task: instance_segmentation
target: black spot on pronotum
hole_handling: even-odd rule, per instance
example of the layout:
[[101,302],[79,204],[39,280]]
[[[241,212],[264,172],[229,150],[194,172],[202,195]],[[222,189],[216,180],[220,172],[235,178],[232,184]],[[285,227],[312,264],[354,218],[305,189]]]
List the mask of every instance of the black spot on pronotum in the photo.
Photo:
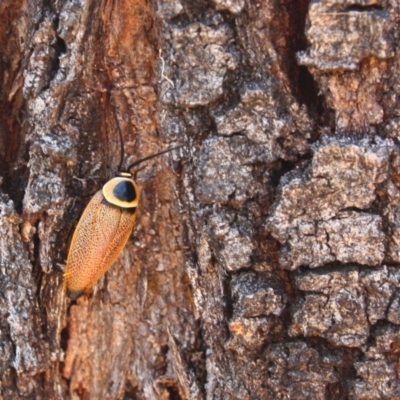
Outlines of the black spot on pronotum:
[[132,182],[126,181],[121,181],[114,187],[113,192],[113,193],[117,199],[127,202],[131,202],[136,199],[136,194],[134,186]]

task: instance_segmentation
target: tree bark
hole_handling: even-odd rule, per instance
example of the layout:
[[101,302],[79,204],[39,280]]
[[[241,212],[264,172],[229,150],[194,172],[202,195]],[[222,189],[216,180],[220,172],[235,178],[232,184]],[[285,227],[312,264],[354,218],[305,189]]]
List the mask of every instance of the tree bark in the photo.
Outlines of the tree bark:
[[[399,88],[398,1],[182,0],[3,0],[0,5],[0,185],[0,399],[400,399],[399,360],[400,326],[400,228]],[[121,156],[119,130],[123,137],[125,166],[138,159],[179,144],[184,146],[145,163],[134,175],[142,191],[134,231],[120,258],[89,293],[71,301],[63,288],[63,274],[72,233],[87,202],[118,168]]]

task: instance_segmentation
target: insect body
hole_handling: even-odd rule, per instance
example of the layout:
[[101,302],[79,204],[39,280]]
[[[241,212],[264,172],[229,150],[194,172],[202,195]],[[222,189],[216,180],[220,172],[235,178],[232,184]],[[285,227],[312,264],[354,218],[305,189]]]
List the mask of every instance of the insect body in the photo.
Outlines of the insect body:
[[68,295],[72,298],[76,298],[84,292],[88,292],[91,288],[108,270],[118,257],[129,238],[136,219],[136,211],[139,201],[140,192],[129,170],[142,162],[175,149],[175,147],[137,161],[129,166],[126,172],[119,171],[114,178],[107,182],[101,190],[97,192],[86,207],[74,232],[68,256],[65,274],[65,285]]

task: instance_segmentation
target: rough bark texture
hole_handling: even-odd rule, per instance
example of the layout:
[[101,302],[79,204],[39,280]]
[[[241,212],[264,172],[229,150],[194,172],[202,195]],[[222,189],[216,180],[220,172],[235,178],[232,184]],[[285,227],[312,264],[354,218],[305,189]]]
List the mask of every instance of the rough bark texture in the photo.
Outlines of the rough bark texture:
[[[400,399],[400,261],[399,52],[400,3],[394,0],[263,0],[1,0],[0,5],[0,389],[0,399],[242,399]],[[120,157],[119,126],[125,143],[126,163],[181,143],[184,147],[146,163],[136,176],[143,191],[133,234],[118,261],[90,293],[72,302],[63,291],[63,271],[72,232],[89,198],[116,170]]]

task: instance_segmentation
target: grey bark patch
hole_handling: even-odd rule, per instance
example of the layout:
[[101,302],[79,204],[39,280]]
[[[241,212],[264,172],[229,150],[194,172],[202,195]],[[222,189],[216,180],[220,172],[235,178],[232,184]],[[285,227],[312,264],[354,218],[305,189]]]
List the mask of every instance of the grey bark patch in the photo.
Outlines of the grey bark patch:
[[249,267],[251,263],[251,257],[254,247],[252,239],[252,232],[250,229],[246,229],[245,224],[232,223],[227,216],[220,212],[219,214],[215,214],[210,217],[210,230],[211,236],[219,242],[219,249],[218,251],[225,268],[229,271],[236,271],[243,268]]
[[310,273],[299,275],[296,279],[296,286],[302,291],[306,292],[304,299],[298,301],[294,304],[292,324],[289,330],[289,335],[318,336],[325,338],[337,346],[357,347],[365,343],[369,334],[369,325],[366,313],[366,299],[363,290],[358,270],[354,269],[347,271],[337,271],[326,274]]
[[174,57],[169,62],[166,69],[166,74],[174,77],[174,88],[172,88],[169,81],[164,82],[162,97],[166,103],[174,102],[173,98],[180,106],[192,107],[206,105],[214,101],[222,95],[224,78],[228,70],[233,70],[237,68],[238,62],[235,55],[227,48],[232,38],[232,33],[228,27],[223,25],[216,29],[201,23],[194,23],[182,29],[172,29],[172,43],[174,50]]
[[396,315],[400,313],[399,305],[397,301],[398,295],[398,288],[400,284],[400,272],[397,268],[389,267],[390,268],[385,267],[375,271],[363,271],[361,274],[362,283],[368,295],[367,302],[367,313],[368,319],[371,324],[375,324],[380,320],[388,319],[388,320],[396,324]]
[[243,0],[212,0],[213,2],[216,6],[217,10],[226,10],[232,13],[233,14],[238,14],[243,10],[245,5],[245,1]]
[[157,8],[156,12],[161,19],[169,20],[179,15],[184,9],[183,5],[182,4],[179,0],[157,0],[156,2]]
[[344,263],[355,263],[372,266],[378,265],[383,261],[385,253],[385,236],[382,230],[382,218],[376,215],[354,212],[339,212],[336,217],[326,221],[316,221],[312,224],[303,223],[296,229],[290,231],[289,239],[284,245],[281,251],[280,263],[284,267],[292,270],[304,265],[314,268],[336,261]]
[[311,164],[308,168],[296,170],[283,177],[277,199],[271,210],[269,225],[273,236],[282,243],[281,258],[282,264],[285,268],[294,269],[301,265],[319,266],[336,261],[357,263],[369,265],[379,265],[383,260],[385,253],[385,237],[382,231],[381,216],[354,211],[350,212],[344,211],[349,208],[367,209],[376,198],[375,189],[388,177],[389,159],[392,148],[392,142],[379,140],[374,146],[365,141],[355,142],[332,139],[317,145]]
[[393,30],[395,18],[395,13],[389,3],[384,8],[377,5],[371,8],[366,2],[356,2],[356,9],[349,8],[349,3],[333,0],[311,2],[308,15],[308,27],[305,32],[311,48],[306,52],[299,52],[297,56],[300,64],[324,70],[344,69],[355,70],[363,59],[373,56],[382,59],[386,59],[394,56],[394,39]]
[[385,360],[366,360],[368,361],[356,362],[354,365],[358,378],[354,381],[351,394],[356,398],[393,398],[399,398],[400,394],[400,386],[397,377],[397,363]]
[[197,187],[197,192],[201,201],[206,204],[213,203],[227,204],[231,199],[238,206],[242,205],[245,201],[255,195],[259,187],[252,173],[253,169],[249,162],[248,154],[242,153],[240,148],[242,140],[234,138],[215,138],[205,142],[202,151],[198,171],[199,183]]
[[308,272],[299,275],[295,278],[296,286],[305,294],[304,298],[296,301],[293,305],[293,311],[292,324],[289,331],[291,335],[318,336],[326,339],[338,346],[358,347],[366,343],[372,325],[378,321],[386,319],[389,309],[389,314],[398,313],[398,303],[393,300],[397,293],[397,289],[400,283],[400,272],[395,268],[386,268],[376,271],[365,271],[359,272],[359,268],[349,268],[345,270],[336,270],[329,272],[324,271],[312,273]]
[[[311,125],[308,116],[306,107],[294,103],[290,106],[283,105],[283,99],[279,94],[279,87],[273,79],[267,82],[252,82],[245,85],[240,91],[240,101],[236,106],[230,109],[213,113],[219,135],[228,136],[239,133],[243,134],[252,142],[260,145],[265,154],[264,159],[268,162],[272,162],[280,158],[288,160],[306,152],[310,146],[306,140],[310,139]],[[302,124],[298,126],[295,121],[302,120]]]
[[[41,329],[38,323],[40,319],[35,296],[36,286],[33,280],[32,267],[19,233],[20,216],[15,212],[13,202],[0,193],[0,307],[3,313],[0,324],[0,336],[3,340],[0,349],[0,369],[5,380],[3,384],[7,385],[7,377],[10,372],[10,368],[16,372],[16,383],[20,397],[31,395],[31,376],[38,374],[46,368],[44,359],[49,355],[40,333]],[[1,385],[1,390],[6,389],[6,386]]]
[[282,286],[276,278],[269,274],[257,274],[253,272],[244,272],[233,276],[231,285],[234,315],[246,317],[246,318],[272,315],[279,316],[285,307],[287,299]]
[[339,353],[321,352],[301,341],[295,341],[291,343],[270,345],[267,350],[267,371],[266,378],[268,385],[271,398],[294,399],[304,400],[309,399],[322,399],[326,398],[327,386],[338,382],[339,378],[337,370],[341,363]]

